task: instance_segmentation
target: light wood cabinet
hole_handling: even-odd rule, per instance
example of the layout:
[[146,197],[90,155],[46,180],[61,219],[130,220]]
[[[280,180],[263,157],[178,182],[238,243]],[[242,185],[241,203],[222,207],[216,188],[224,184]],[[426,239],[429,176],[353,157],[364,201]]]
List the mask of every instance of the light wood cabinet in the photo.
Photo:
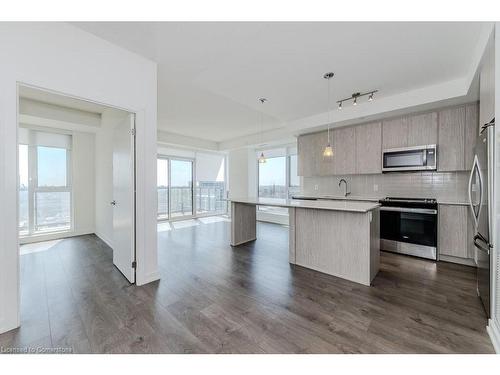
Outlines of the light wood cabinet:
[[314,155],[313,146],[315,134],[306,134],[304,135],[300,135],[297,140],[297,150],[298,154],[297,165],[297,172],[299,176],[309,177],[317,175],[317,171],[313,161]]
[[457,205],[450,205],[440,204],[438,212],[438,251],[440,255],[449,256],[460,258],[468,258],[469,254],[468,243],[468,217],[467,206]]
[[401,117],[395,118],[383,121],[382,128],[382,148],[385,149],[405,147],[408,145],[408,119],[405,115]]
[[450,171],[465,170],[465,106],[461,106],[457,107],[449,108],[439,111],[438,130],[438,171]]
[[355,127],[356,151],[356,173],[361,174],[365,174],[382,173],[382,126],[381,122],[377,122]]
[[472,167],[474,155],[474,149],[479,133],[479,108],[478,103],[474,103],[466,105],[465,110],[465,157],[464,164],[465,170],[470,170]]
[[438,129],[437,112],[431,112],[429,113],[420,114],[416,115],[412,115],[408,117],[408,133],[407,146],[416,146],[436,144],[438,143]]
[[[299,176],[307,177],[333,175],[334,173],[334,158],[327,160],[323,159],[323,151],[327,144],[327,132],[319,132],[299,136],[297,141],[298,157],[297,171]],[[332,132],[329,137],[332,141]],[[335,149],[334,151],[334,156],[335,158]]]
[[333,133],[334,161],[335,166],[334,170],[334,174],[340,175],[347,174],[354,174],[356,169],[356,133],[354,127],[346,127],[348,128],[335,129]]
[[470,170],[473,160],[474,148],[479,132],[479,109],[478,102],[444,109],[437,112],[431,112],[399,117],[367,124],[330,130],[330,139],[334,154],[333,158],[323,159],[323,151],[327,143],[327,131],[298,136],[298,174],[304,177],[355,174],[381,173],[382,151],[384,149],[436,144],[438,149],[437,169],[441,172]]

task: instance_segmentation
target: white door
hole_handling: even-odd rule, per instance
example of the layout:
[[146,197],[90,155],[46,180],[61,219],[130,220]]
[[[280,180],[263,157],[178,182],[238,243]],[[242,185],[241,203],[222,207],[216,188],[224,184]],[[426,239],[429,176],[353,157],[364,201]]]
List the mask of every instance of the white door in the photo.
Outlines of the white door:
[[111,203],[113,207],[113,263],[131,283],[135,283],[135,168],[135,154],[134,150],[135,128],[135,116],[131,113],[115,127],[113,137],[113,200]]

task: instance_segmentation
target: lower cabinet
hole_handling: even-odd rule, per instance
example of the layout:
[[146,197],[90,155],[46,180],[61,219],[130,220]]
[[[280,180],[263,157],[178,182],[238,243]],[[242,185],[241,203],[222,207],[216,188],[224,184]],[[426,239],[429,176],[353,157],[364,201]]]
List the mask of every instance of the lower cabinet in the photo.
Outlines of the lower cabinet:
[[472,238],[474,233],[473,228],[473,224],[468,211],[469,207],[465,205],[457,205],[439,204],[438,217],[438,252],[440,260],[473,265],[474,263],[474,248]]

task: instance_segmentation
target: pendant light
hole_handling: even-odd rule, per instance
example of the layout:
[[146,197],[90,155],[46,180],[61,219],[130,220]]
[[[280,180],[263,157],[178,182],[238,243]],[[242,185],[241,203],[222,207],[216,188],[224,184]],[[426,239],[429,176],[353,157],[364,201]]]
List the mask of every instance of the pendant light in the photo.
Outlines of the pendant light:
[[[263,143],[263,120],[264,122],[263,116],[264,114],[262,110],[261,112],[261,143]],[[262,151],[258,159],[258,162],[262,164],[265,163],[266,163],[266,159],[264,155],[263,151]],[[265,98],[259,98],[260,103],[263,104],[268,100]]]
[[333,156],[333,149],[331,145],[330,138],[330,85],[330,79],[334,76],[334,72],[329,72],[324,74],[323,78],[328,80],[328,114],[327,135],[327,144],[323,152],[323,157],[326,159],[331,159]]

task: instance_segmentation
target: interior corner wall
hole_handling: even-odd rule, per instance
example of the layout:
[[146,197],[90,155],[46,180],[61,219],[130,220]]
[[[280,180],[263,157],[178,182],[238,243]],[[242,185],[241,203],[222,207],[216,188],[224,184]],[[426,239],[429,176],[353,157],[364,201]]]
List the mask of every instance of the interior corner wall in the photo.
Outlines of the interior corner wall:
[[136,207],[137,223],[136,230],[137,284],[140,285],[159,278],[157,259],[156,198],[157,93],[157,67],[155,63],[68,24],[57,22],[12,22],[0,24],[0,101],[0,244],[0,261],[2,268],[0,275],[0,333],[18,327],[20,323],[19,268],[17,187],[17,115],[18,104],[17,85],[21,83],[127,110],[136,113],[136,160],[137,166]]

